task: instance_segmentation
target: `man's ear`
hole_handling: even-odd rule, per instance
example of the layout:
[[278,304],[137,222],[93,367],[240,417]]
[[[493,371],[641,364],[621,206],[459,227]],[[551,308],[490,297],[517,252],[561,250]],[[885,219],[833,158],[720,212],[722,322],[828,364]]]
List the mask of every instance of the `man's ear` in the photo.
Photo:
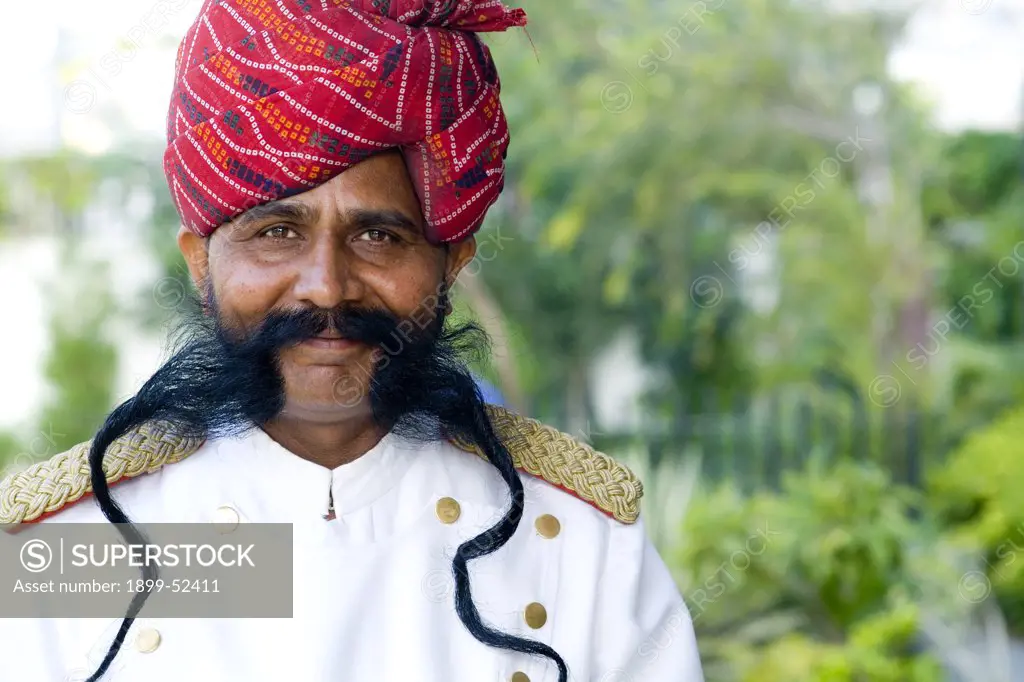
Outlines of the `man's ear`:
[[449,286],[453,286],[460,273],[474,258],[477,252],[477,242],[475,236],[471,236],[461,241],[449,244],[447,250],[445,279]]
[[198,290],[202,292],[202,287],[208,276],[209,268],[208,239],[199,236],[182,225],[179,230],[177,237],[177,242],[186,264],[191,279]]

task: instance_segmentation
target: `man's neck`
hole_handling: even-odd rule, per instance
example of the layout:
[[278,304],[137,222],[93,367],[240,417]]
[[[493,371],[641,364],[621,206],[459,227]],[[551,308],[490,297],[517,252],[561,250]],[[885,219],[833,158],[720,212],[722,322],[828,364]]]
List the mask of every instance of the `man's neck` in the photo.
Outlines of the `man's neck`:
[[376,424],[369,416],[328,422],[307,420],[282,415],[264,425],[263,430],[275,441],[295,455],[330,469],[334,469],[357,459],[377,445],[387,432]]

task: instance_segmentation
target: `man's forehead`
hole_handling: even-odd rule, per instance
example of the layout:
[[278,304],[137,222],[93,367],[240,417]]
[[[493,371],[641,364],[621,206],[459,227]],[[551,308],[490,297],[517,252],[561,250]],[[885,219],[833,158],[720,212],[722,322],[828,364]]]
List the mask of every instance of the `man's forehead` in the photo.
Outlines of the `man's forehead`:
[[229,221],[225,225],[244,226],[269,217],[295,220],[301,222],[315,222],[325,215],[333,214],[337,218],[355,221],[365,220],[372,212],[382,219],[398,223],[398,227],[408,228],[413,227],[422,232],[423,216],[403,158],[396,149],[378,153],[351,167],[342,171],[323,183],[290,195],[256,204]]
[[372,205],[340,207],[293,198],[275,200],[251,208],[225,225],[234,230],[246,229],[257,223],[272,220],[284,220],[304,224],[314,224],[328,219],[337,223],[357,228],[362,227],[390,227],[418,234],[423,233],[423,223],[419,216],[396,206]]

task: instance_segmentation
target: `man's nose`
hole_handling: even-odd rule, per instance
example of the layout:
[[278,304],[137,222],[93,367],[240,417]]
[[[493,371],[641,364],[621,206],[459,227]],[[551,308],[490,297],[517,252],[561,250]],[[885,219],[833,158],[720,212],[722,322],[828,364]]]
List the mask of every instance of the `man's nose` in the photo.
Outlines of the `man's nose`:
[[294,293],[299,301],[323,309],[333,309],[345,303],[359,302],[363,295],[364,287],[357,277],[351,259],[334,240],[322,239],[308,253],[308,257],[301,266]]

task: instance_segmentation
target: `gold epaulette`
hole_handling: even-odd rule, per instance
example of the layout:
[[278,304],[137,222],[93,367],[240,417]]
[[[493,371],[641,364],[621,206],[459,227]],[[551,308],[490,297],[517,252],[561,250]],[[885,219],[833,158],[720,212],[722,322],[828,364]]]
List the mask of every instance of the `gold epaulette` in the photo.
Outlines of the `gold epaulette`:
[[[542,479],[585,501],[620,522],[630,524],[636,521],[640,512],[640,500],[643,494],[643,484],[632,471],[606,454],[597,451],[570,436],[536,420],[524,417],[497,406],[489,405],[488,410],[496,435],[503,441],[513,458],[517,469]],[[452,444],[483,457],[479,449],[470,444],[452,440]]]
[[[496,406],[487,406],[496,433],[506,445],[518,469],[544,480],[589,503],[620,522],[633,523],[638,517],[643,485],[630,470],[609,457],[559,431]],[[37,522],[92,493],[88,462],[91,440],[0,480],[0,527]],[[181,436],[168,422],[154,422],[135,429],[115,441],[105,454],[103,466],[109,485],[146,474],[185,459],[201,447],[203,440]],[[456,447],[483,456],[477,447],[454,441]]]
[[[92,441],[87,441],[49,459],[35,464],[0,481],[0,527],[36,522],[78,501],[92,492],[88,459]],[[181,461],[199,449],[204,441],[193,438],[186,438],[175,432],[172,424],[165,422],[152,422],[129,432],[112,443],[104,457],[103,466],[109,485],[155,471],[166,465]]]

